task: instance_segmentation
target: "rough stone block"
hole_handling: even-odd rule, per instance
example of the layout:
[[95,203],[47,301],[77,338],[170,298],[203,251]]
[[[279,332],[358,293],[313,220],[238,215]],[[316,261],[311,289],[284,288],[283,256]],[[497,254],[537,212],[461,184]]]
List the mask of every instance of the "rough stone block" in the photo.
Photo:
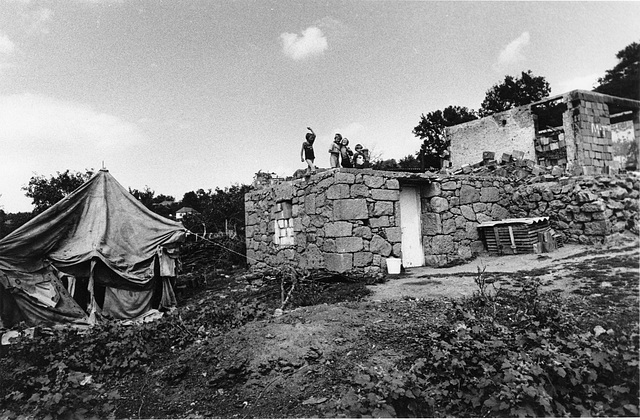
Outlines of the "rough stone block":
[[376,189],[371,189],[371,195],[374,200],[395,201],[399,200],[399,190]]
[[437,213],[441,213],[449,209],[449,203],[447,199],[442,197],[432,197],[429,203],[432,211]]
[[391,224],[388,216],[379,216],[381,217],[370,218],[369,221],[370,226],[373,228],[387,227],[391,226]]
[[425,258],[425,265],[433,267],[440,267],[445,265],[448,263],[448,259],[446,255],[426,255]]
[[601,212],[605,211],[606,207],[606,205],[603,201],[599,200],[593,202],[587,203],[584,204],[580,207],[581,211],[589,213]]
[[457,182],[452,180],[453,181],[447,181],[443,183],[442,182],[441,188],[442,190],[449,191],[456,190],[457,188]]
[[380,176],[366,175],[363,177],[365,185],[371,188],[380,188],[385,183],[385,179]]
[[365,267],[369,265],[373,262],[373,254],[370,252],[358,252],[353,254],[353,266],[356,267]]
[[467,205],[461,205],[460,208],[462,215],[468,220],[472,221],[476,221],[476,215],[471,206]]
[[430,243],[432,250],[437,250],[438,253],[443,254],[448,254],[453,252],[455,247],[453,238],[448,235],[439,235],[432,237]]
[[327,199],[335,200],[338,199],[345,199],[350,197],[350,186],[346,184],[334,184],[329,187],[326,192]]
[[328,253],[324,253],[325,268],[327,271],[334,272],[343,273],[348,271],[353,268],[353,254],[350,253],[346,254]]
[[370,193],[370,189],[366,186],[362,184],[353,184],[355,185],[351,185],[350,195],[354,198],[364,197],[368,197]]
[[429,198],[433,197],[438,196],[441,194],[441,188],[440,184],[436,182],[432,182],[427,184],[422,187],[422,191],[421,193],[424,198]]
[[456,231],[456,223],[454,219],[450,219],[446,220],[442,223],[442,233],[446,235],[446,234],[450,234]]
[[352,223],[348,222],[340,221],[330,222],[325,224],[324,227],[325,237],[337,237],[352,236]]
[[335,177],[335,182],[339,184],[353,184],[355,181],[355,175],[350,173],[336,172]]
[[422,226],[422,231],[423,235],[433,236],[434,235],[440,234],[443,232],[442,229],[441,216],[436,213],[423,213],[422,218],[423,219]]
[[306,213],[309,214],[315,214],[316,212],[316,195],[314,194],[310,194],[305,197],[304,208]]
[[599,221],[589,222],[585,223],[584,227],[584,231],[585,235],[605,235],[611,233],[611,225],[609,221],[605,220],[601,220]]
[[470,248],[473,254],[479,254],[484,252],[485,251],[485,247],[483,242],[478,240],[476,241],[472,241],[469,245]]
[[[498,202],[500,199],[499,189],[495,187],[487,187],[485,188],[481,188],[480,195],[480,201],[485,202]],[[461,193],[461,199],[462,197],[462,191]]]
[[378,235],[374,235],[370,243],[369,250],[373,253],[378,254],[384,257],[386,257],[390,255],[392,251],[392,245],[385,239]]
[[335,239],[336,246],[336,250],[340,253],[353,252],[357,252],[362,251],[363,247],[363,239],[359,237],[339,237]]
[[366,200],[364,199],[346,199],[342,200],[335,200],[333,204],[333,220],[357,220],[368,219],[369,217]]
[[358,226],[353,228],[353,235],[365,239],[371,239],[372,237],[372,232],[370,227],[368,226]]
[[293,184],[291,182],[278,184],[274,187],[275,202],[292,200],[294,193]]
[[392,190],[398,190],[400,189],[400,185],[398,180],[396,179],[388,179],[385,184],[386,188]]
[[384,231],[389,242],[394,243],[401,242],[402,238],[401,229],[400,227],[391,227],[389,228],[385,228]]
[[469,240],[474,241],[479,239],[479,232],[477,227],[477,223],[471,222],[467,222],[465,225],[465,239]]
[[480,194],[476,188],[472,186],[468,185],[463,185],[460,190],[460,204],[468,204],[480,201]]
[[379,201],[374,203],[373,207],[372,216],[376,217],[383,216],[390,216],[394,214],[394,207],[393,202],[389,201]]

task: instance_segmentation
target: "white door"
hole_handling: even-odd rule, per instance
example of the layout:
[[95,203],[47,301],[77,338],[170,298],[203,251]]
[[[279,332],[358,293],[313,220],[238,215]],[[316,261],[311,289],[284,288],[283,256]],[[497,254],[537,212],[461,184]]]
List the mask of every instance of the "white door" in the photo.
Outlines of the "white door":
[[400,192],[400,217],[402,248],[402,260],[404,267],[424,266],[424,253],[422,245],[420,192],[419,188],[403,186]]

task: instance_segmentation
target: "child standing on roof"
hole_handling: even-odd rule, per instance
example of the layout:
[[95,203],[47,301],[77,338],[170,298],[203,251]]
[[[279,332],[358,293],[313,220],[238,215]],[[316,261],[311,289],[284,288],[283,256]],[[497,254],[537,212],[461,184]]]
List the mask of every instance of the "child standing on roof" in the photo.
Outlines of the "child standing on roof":
[[362,145],[358,143],[355,147],[355,152],[353,157],[353,161],[354,167],[360,169],[360,168],[364,168],[368,165],[366,165],[367,161],[367,156]]
[[330,164],[331,168],[339,168],[339,157],[341,153],[341,148],[342,136],[338,133],[336,133],[333,144],[329,150],[330,156]]
[[346,137],[342,139],[340,151],[341,157],[341,163],[342,167],[346,168],[350,168],[353,167],[352,163],[352,159],[353,153],[349,147],[348,146],[349,142],[347,138]]
[[308,163],[308,173],[310,174],[315,173],[316,169],[314,164],[315,156],[313,146],[316,136],[312,129],[309,127],[306,128],[311,132],[306,133],[305,140],[302,145],[301,154],[301,161]]

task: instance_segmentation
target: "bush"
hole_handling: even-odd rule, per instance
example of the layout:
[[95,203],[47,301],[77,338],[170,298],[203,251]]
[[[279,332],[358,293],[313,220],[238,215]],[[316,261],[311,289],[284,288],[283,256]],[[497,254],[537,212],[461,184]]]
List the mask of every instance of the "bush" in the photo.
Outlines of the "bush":
[[613,330],[596,327],[595,331],[582,330],[582,322],[567,310],[566,302],[558,294],[540,293],[538,282],[527,282],[519,291],[498,290],[495,294],[481,293],[455,303],[447,313],[447,321],[424,332],[420,337],[420,346],[425,353],[404,372],[392,373],[370,368],[356,374],[351,379],[353,391],[331,406],[333,413],[345,413],[350,416],[386,414],[405,416],[470,417],[557,416],[635,416],[639,414],[638,397],[638,331]]

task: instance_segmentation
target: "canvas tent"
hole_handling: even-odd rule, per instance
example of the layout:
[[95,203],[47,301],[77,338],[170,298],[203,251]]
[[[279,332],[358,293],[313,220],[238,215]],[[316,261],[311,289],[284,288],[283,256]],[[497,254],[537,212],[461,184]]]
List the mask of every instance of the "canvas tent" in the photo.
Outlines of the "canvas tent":
[[119,319],[128,319],[141,315],[152,308],[176,306],[171,279],[175,276],[175,260],[178,244],[184,241],[186,230],[182,224],[155,214],[145,207],[123,187],[114,178],[106,169],[102,169],[71,194],[0,241],[0,313],[4,325],[8,327],[23,320],[29,325],[60,323],[91,324],[96,313]]

